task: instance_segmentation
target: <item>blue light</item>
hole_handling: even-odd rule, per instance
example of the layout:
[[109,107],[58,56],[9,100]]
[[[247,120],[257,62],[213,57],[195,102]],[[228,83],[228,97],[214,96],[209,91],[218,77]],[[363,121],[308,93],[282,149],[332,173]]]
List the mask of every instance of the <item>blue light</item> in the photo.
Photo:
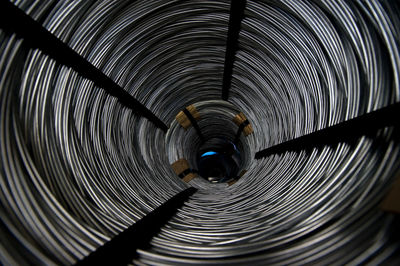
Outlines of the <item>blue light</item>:
[[200,156],[203,157],[208,156],[215,155],[218,153],[213,151],[209,151],[204,153]]

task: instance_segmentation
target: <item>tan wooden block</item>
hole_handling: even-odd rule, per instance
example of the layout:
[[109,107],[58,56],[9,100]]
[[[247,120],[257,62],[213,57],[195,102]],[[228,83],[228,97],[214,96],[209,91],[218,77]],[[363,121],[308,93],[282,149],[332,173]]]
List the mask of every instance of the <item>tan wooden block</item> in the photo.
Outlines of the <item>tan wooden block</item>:
[[[177,114],[176,119],[181,126],[186,130],[187,129],[191,126],[191,122],[188,117],[187,117],[183,111],[181,111]],[[200,115],[195,106],[193,105],[191,105],[185,108],[190,112],[190,113],[196,121],[200,119]]]
[[177,114],[176,119],[181,126],[186,130],[187,129],[191,126],[191,122],[190,121],[184,113],[185,112],[181,111]]
[[243,130],[244,135],[247,136],[253,133],[253,129],[251,125],[252,124],[248,124]]
[[194,105],[190,105],[187,107],[186,108],[190,113],[197,122],[200,118],[200,115],[195,106]]
[[234,123],[239,126],[243,123],[246,119],[245,115],[241,112],[240,113],[236,115],[233,119]]
[[175,173],[178,175],[185,171],[187,169],[189,169],[189,165],[186,159],[179,159],[171,165]]
[[[189,164],[186,159],[179,159],[171,165],[174,171],[178,176],[186,170],[190,168]],[[190,181],[197,176],[193,173],[189,173],[183,177],[182,180],[186,182],[186,183]]]
[[192,179],[196,177],[196,174],[192,173],[189,173],[189,174],[185,176],[182,180],[187,183],[192,180]]
[[[241,112],[240,113],[236,115],[233,119],[234,123],[239,126],[245,121],[247,120],[246,116]],[[249,134],[253,133],[253,129],[250,123],[248,125],[243,128],[243,134],[246,136],[251,135]]]

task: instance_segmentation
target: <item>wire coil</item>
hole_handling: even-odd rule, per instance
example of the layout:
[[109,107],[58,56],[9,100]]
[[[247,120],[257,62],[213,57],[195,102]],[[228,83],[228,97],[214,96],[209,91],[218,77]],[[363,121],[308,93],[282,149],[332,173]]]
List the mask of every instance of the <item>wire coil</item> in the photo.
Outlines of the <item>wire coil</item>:
[[[399,144],[395,128],[382,129],[374,138],[361,137],[358,141],[254,160],[254,154],[259,150],[369,112],[400,100],[400,71],[398,5],[375,1],[348,3],[337,1],[312,2],[308,1],[248,1],[239,37],[239,50],[236,56],[229,102],[220,101],[229,13],[229,1],[49,1],[45,3],[17,2],[18,6],[132,94],[171,127],[166,135],[148,121],[135,115],[90,82],[36,50],[28,50],[20,40],[0,32],[0,90],[1,230],[0,259],[4,264],[27,263],[74,263],[189,185],[200,189],[152,241],[150,250],[140,250],[136,264],[172,264],[185,263],[224,264],[355,263],[367,262],[377,263],[395,255],[400,243],[394,236],[397,218],[379,210],[378,205],[399,170]],[[169,167],[172,162],[183,157],[194,165],[199,142],[195,130],[184,131],[174,120],[176,113],[193,103],[202,115],[199,125],[206,138],[217,136],[234,138],[237,128],[231,118],[241,110],[252,123],[254,134],[240,138],[239,147],[243,158],[241,167],[248,172],[234,185],[212,184],[197,178],[185,185]]]

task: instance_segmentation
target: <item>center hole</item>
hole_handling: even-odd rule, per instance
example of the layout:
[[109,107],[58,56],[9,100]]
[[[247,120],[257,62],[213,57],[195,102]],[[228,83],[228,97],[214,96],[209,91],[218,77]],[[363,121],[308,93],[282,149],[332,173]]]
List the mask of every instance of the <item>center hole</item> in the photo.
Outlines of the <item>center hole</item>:
[[226,182],[232,179],[237,177],[241,163],[241,158],[240,153],[235,144],[228,140],[224,138],[213,138],[208,140],[199,148],[197,156],[197,163],[200,176],[212,183],[221,183]]

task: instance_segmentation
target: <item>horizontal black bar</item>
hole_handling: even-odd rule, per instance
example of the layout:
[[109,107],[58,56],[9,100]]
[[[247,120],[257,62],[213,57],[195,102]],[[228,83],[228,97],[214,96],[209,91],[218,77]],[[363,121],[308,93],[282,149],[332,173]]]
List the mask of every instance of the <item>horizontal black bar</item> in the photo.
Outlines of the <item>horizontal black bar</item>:
[[246,0],[231,0],[230,14],[228,32],[227,40],[226,45],[225,59],[224,68],[222,90],[222,99],[227,101],[229,97],[229,92],[231,85],[232,76],[233,70],[233,66],[236,52],[238,48],[238,41],[241,22],[243,18],[244,14],[244,10],[246,5]]
[[377,130],[388,126],[399,126],[400,122],[400,103],[396,103],[383,108],[360,116],[337,124],[315,132],[282,143],[260,151],[255,154],[255,158],[258,159],[275,154],[280,154],[289,151],[297,151],[310,148],[317,147],[321,145],[331,145],[340,142],[353,140],[362,136],[376,133]]
[[134,224],[91,253],[86,257],[76,263],[76,265],[127,265],[128,263],[132,263],[132,260],[138,258],[137,249],[146,249],[150,247],[150,241],[176,212],[180,208],[181,208],[186,200],[198,190],[192,187],[191,187],[179,193],[151,212]]
[[117,98],[123,105],[133,110],[136,114],[147,118],[163,131],[167,131],[168,127],[156,116],[148,109],[131,95],[102,72],[51,33],[41,25],[10,2],[2,0],[0,3],[0,24],[2,29],[11,34],[14,33],[19,37],[24,39],[24,44],[28,44],[32,48],[37,48],[54,59],[61,64],[68,66],[75,70],[83,77],[92,80],[96,86],[104,89],[110,95]]

